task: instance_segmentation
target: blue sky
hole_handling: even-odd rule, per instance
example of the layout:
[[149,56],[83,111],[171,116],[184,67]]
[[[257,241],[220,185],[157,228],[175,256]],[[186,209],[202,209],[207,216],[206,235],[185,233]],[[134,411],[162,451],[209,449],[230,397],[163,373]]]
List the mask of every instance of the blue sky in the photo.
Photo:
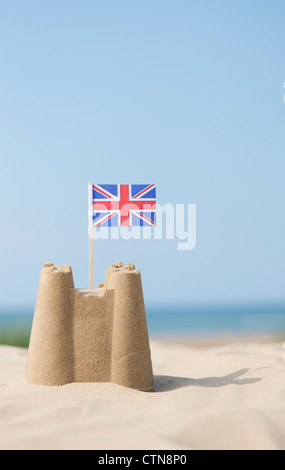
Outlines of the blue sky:
[[284,220],[285,192],[284,178],[285,168],[285,105],[283,100],[285,76],[284,31],[285,4],[281,1],[170,1],[60,0],[40,1],[0,0],[0,159],[1,163],[0,306],[34,304],[40,269],[45,261],[72,265],[76,287],[85,287],[88,283],[87,186],[89,180],[99,183],[157,183],[158,203],[197,203],[197,247],[193,252],[177,251],[175,241],[97,241],[94,247],[95,282],[103,281],[106,266],[117,260],[132,261],[142,270],[145,298],[148,303],[172,303],[285,302],[285,224]]

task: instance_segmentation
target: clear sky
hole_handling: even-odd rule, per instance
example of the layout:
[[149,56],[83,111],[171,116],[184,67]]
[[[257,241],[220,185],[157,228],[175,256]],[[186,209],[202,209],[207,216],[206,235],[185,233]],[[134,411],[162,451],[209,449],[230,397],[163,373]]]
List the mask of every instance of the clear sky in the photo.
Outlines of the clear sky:
[[141,1],[95,0],[0,0],[0,194],[1,198],[0,241],[0,306],[34,304],[41,266],[46,261],[72,265],[76,287],[88,287],[87,184],[89,180],[99,183],[157,183],[158,203],[197,203],[197,247],[193,252],[177,251],[174,241],[99,241],[94,244],[95,281],[103,281],[106,265],[118,260],[134,262],[142,270],[145,298],[148,303],[170,303],[285,302],[285,104],[283,100],[285,76],[285,2],[276,0],[201,0],[145,0]]

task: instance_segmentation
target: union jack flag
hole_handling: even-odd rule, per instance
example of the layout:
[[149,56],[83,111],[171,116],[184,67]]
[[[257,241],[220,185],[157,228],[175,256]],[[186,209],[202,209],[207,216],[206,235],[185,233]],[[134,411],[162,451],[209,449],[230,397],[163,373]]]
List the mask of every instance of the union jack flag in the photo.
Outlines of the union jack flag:
[[107,184],[95,185],[91,184],[89,188],[89,227],[96,227],[136,226],[156,226],[156,186],[153,184],[125,184],[121,185],[115,184]]

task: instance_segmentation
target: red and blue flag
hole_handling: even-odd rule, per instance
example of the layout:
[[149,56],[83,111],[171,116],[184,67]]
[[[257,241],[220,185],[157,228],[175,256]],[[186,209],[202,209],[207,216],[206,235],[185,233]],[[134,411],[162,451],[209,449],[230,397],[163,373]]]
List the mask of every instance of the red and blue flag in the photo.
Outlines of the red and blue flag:
[[92,199],[91,218],[93,227],[108,227],[131,226],[156,226],[156,185],[152,184],[125,184],[121,185],[115,184],[102,184],[100,185],[92,185]]

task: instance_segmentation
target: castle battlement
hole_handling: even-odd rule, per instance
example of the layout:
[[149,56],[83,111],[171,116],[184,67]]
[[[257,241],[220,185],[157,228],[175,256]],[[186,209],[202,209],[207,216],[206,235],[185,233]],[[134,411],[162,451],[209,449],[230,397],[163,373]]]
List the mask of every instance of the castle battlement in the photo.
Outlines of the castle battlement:
[[110,382],[143,391],[154,391],[152,366],[140,271],[136,269],[133,264],[127,263],[125,267],[119,262],[107,268],[104,284],[99,284],[99,288],[92,290],[74,288],[72,269],[69,265],[55,266],[51,263],[45,263],[41,272],[30,342],[26,372],[26,382],[43,385],[62,385],[74,382]]

